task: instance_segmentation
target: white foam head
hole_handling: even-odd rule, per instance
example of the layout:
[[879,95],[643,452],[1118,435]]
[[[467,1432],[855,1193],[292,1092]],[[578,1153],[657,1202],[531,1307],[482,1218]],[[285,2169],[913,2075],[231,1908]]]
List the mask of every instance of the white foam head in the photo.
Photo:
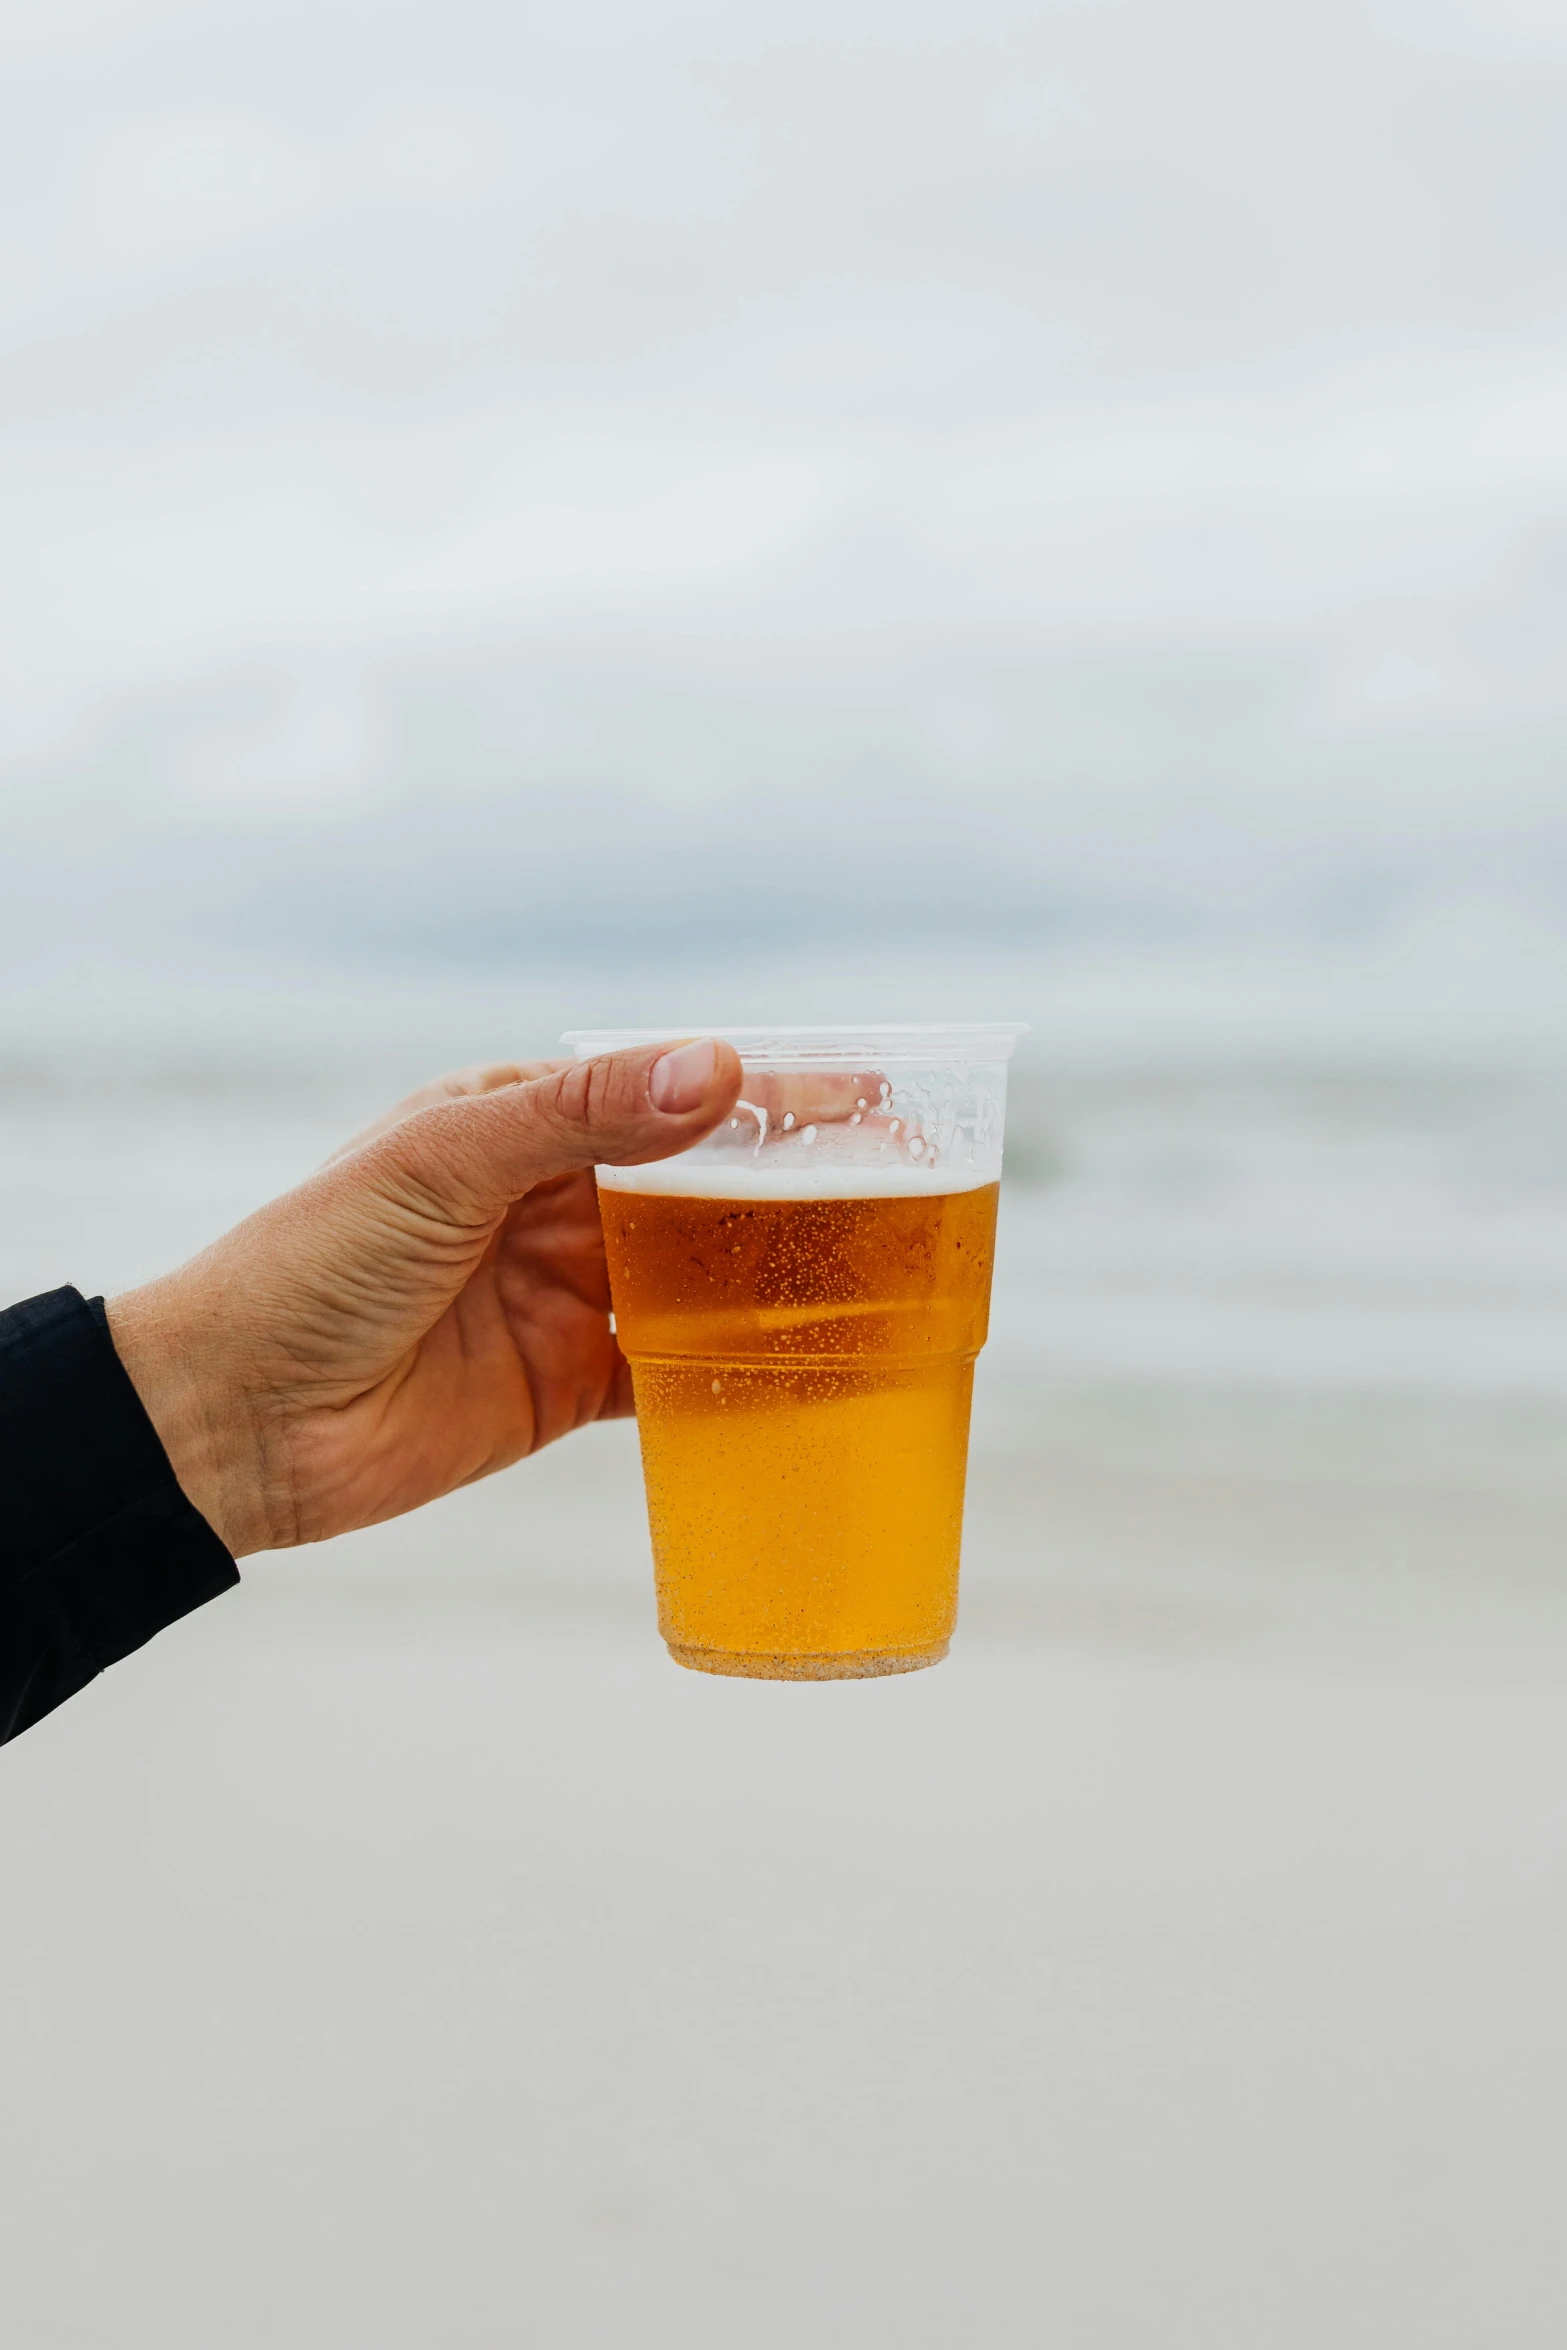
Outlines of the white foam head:
[[977,1189],[994,1177],[958,1166],[926,1169],[894,1162],[882,1166],[848,1163],[732,1164],[703,1153],[692,1153],[661,1162],[637,1166],[600,1166],[595,1170],[600,1188],[655,1195],[743,1200],[803,1200],[934,1197]]

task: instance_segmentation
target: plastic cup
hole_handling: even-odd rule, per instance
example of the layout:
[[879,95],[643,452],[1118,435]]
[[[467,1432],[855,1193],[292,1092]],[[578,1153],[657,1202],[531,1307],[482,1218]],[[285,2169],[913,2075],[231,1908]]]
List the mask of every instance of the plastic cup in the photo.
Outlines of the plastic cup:
[[[715,1028],[741,1055],[745,1083],[733,1116],[696,1148],[650,1166],[597,1168],[616,1331],[634,1380],[661,1631],[677,1662],[707,1672],[793,1680],[865,1677],[923,1668],[945,1656],[955,1623],[973,1366],[986,1337],[1009,1059],[1021,1025]],[[666,1037],[660,1030],[569,1032],[563,1041],[582,1059]]]

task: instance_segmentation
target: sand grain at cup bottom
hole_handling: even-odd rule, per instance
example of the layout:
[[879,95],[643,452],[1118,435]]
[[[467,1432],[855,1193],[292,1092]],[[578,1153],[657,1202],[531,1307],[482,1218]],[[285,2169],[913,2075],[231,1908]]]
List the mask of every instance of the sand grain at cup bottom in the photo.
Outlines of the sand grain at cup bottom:
[[324,2350],[632,2343],[649,2350],[1158,2344],[1160,2350],[1549,2344],[1567,2289],[1560,2217],[1567,2180],[1567,1673],[1473,1681],[1459,1658],[1354,1676],[1265,1650],[1226,1658],[962,1631],[944,1667],[869,1687],[764,1687],[674,1671],[640,1608],[575,1620],[505,1595],[398,1590],[407,1533],[341,1569],[271,1564],[7,1752],[1,1809],[9,1915],[0,2054],[14,2128],[0,2153],[0,2245],[9,2338],[29,2350]]

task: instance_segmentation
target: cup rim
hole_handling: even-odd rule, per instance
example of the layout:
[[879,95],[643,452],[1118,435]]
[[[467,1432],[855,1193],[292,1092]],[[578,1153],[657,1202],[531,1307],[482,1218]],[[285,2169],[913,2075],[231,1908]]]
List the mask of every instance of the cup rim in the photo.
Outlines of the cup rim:
[[827,1058],[866,1066],[884,1061],[957,1062],[1008,1060],[1019,1040],[1031,1032],[1027,1022],[878,1023],[675,1024],[665,1028],[645,1027],[569,1029],[560,1038],[580,1061],[633,1046],[710,1037],[735,1045],[744,1063]]

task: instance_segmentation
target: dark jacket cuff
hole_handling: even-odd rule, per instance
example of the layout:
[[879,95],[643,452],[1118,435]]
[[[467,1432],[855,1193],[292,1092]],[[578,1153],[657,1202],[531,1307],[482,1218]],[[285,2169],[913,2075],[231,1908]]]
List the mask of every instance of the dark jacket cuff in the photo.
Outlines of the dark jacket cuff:
[[113,1347],[101,1298],[89,1302],[67,1287],[0,1312],[0,1741],[14,1736],[173,1621],[237,1583],[239,1575],[228,1550],[182,1492],[161,1442]]

